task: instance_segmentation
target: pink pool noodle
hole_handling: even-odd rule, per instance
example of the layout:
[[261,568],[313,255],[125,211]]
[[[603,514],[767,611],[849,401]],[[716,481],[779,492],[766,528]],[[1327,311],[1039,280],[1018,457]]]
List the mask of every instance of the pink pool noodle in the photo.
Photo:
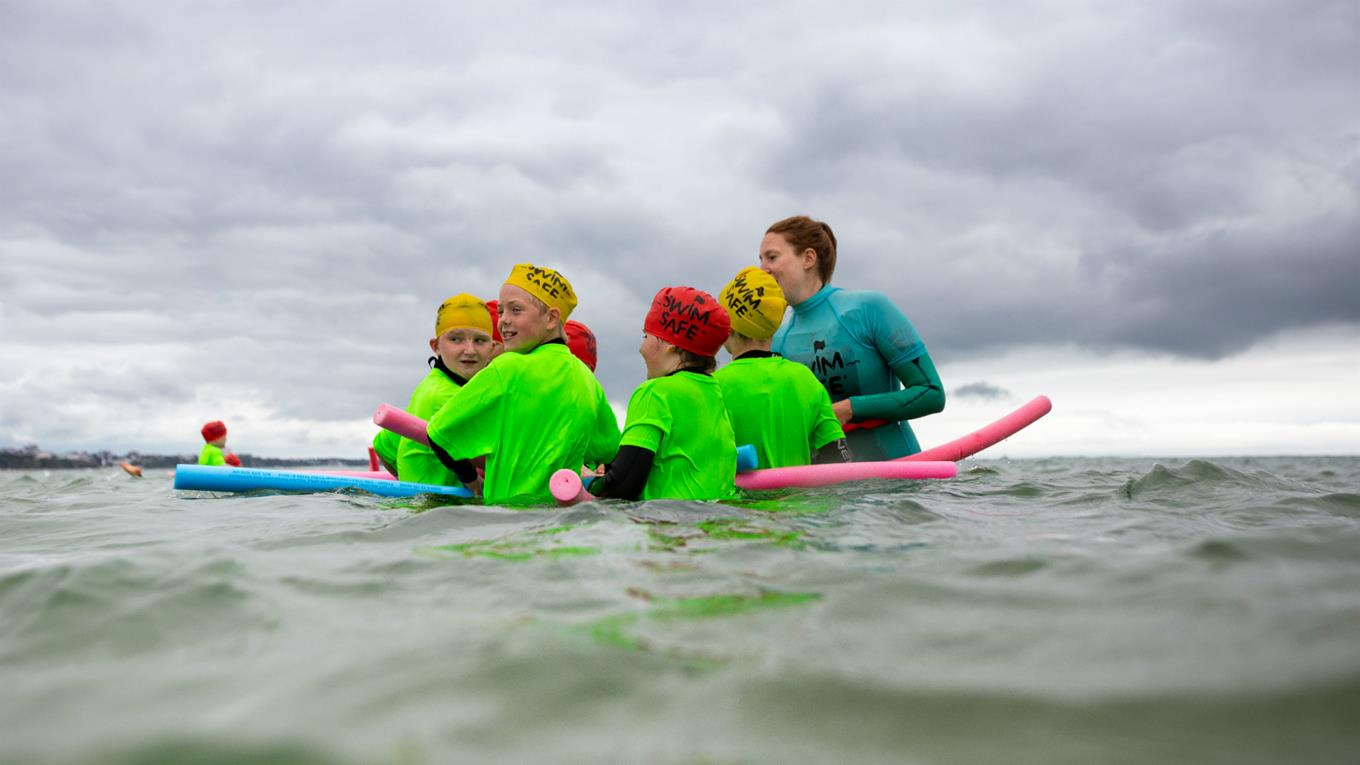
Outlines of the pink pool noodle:
[[594,499],[593,495],[584,489],[581,475],[576,471],[569,469],[562,469],[555,472],[549,480],[549,488],[555,500],[561,505],[571,505],[581,502],[589,501]]
[[373,416],[373,423],[383,428],[402,436],[425,445],[429,445],[428,435],[426,431],[427,423],[421,419],[389,404],[384,403],[379,405]]
[[1052,403],[1048,397],[1041,395],[1000,419],[974,432],[944,444],[897,460],[901,462],[934,461],[942,460],[959,461],[997,443],[1033,423],[1051,411]]
[[949,461],[932,461],[928,462],[888,462],[832,463],[766,469],[737,474],[735,480],[737,487],[748,490],[765,490],[783,488],[812,488],[840,482],[874,479],[919,479],[952,478],[957,474],[957,465]]

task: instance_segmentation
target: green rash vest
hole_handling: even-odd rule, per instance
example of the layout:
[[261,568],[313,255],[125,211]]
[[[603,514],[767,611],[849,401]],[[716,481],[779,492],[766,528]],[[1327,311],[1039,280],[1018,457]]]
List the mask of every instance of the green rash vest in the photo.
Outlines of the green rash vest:
[[833,411],[830,396],[815,375],[805,366],[778,356],[736,359],[719,370],[714,375],[721,387],[726,409],[738,444],[753,444],[757,451],[760,468],[799,466],[810,464],[812,452],[845,436]]
[[198,464],[202,465],[217,466],[225,466],[226,462],[221,448],[206,442],[200,453],[198,460]]
[[397,465],[397,451],[402,437],[386,429],[380,429],[372,441],[372,447],[379,458],[382,466],[392,472],[394,476],[398,474]]
[[587,459],[601,464],[613,459],[619,447],[619,427],[602,388],[592,372],[559,341],[538,345],[530,353],[504,352],[460,389],[429,421],[427,431],[431,440],[456,460],[487,456],[483,492],[485,502],[552,503],[548,479],[559,469],[579,470]]
[[[445,486],[462,486],[457,476],[442,464],[427,445],[407,438],[398,437],[397,456],[396,460],[397,474],[402,481]],[[407,410],[412,415],[428,420],[459,392],[461,386],[436,366],[431,369],[412,394]]]
[[664,499],[709,500],[726,498],[735,495],[736,442],[718,382],[708,375],[682,371],[645,382],[634,391],[628,406],[626,424],[621,440],[621,446],[637,446],[653,451],[656,456],[640,499]]

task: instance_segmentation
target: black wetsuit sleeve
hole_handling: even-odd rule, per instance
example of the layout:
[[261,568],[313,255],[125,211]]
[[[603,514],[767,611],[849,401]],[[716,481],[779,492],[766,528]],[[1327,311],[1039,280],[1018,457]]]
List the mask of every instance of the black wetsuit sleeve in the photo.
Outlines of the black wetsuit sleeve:
[[812,464],[847,463],[853,461],[853,454],[845,438],[830,441],[812,454]]
[[590,492],[599,497],[610,497],[629,500],[636,500],[641,496],[655,459],[655,452],[639,446],[628,445],[620,447],[617,455],[602,477],[594,480],[589,488]]
[[477,473],[475,465],[469,460],[455,460],[443,449],[436,444],[433,440],[429,440],[429,447],[441,463],[456,475],[462,483],[469,484],[477,479]]

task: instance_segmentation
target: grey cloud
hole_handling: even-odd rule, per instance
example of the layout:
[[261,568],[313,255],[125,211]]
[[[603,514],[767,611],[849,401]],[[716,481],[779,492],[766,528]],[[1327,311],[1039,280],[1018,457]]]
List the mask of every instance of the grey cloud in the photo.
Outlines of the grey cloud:
[[952,391],[949,395],[953,397],[991,399],[1006,398],[1010,396],[1010,392],[1003,388],[985,381],[977,381],[960,386]]
[[[1216,14],[1135,15],[1133,26],[1100,28],[1091,41],[1061,36],[980,91],[892,88],[894,78],[919,83],[920,73],[888,67],[870,75],[869,87],[847,88],[834,78],[817,82],[807,108],[785,108],[790,140],[765,158],[764,178],[778,187],[816,187],[823,203],[804,205],[842,230],[874,230],[882,250],[911,265],[904,274],[881,254],[871,263],[843,241],[838,283],[880,285],[924,325],[933,351],[971,355],[1011,343],[1075,342],[1096,349],[1131,348],[1207,357],[1231,355],[1281,330],[1360,320],[1360,270],[1353,265],[1360,243],[1356,177],[1359,74],[1356,15],[1342,4],[1323,2],[1310,9],[1267,4],[1246,9],[1215,5]],[[1021,44],[1045,37],[1032,26],[1016,32]]]
[[[770,221],[801,211],[829,220],[843,241],[837,285],[884,290],[910,315],[940,362],[1020,344],[1071,344],[1206,356],[1230,354],[1284,329],[1355,320],[1360,179],[1357,20],[1348,3],[1149,4],[1118,10],[1022,2],[976,13],[934,3],[624,6],[517,3],[463,7],[427,3],[341,5],[322,15],[305,6],[260,2],[211,7],[53,3],[0,6],[0,293],[0,386],[7,433],[39,432],[58,398],[120,407],[133,398],[182,403],[221,389],[257,391],[272,412],[326,423],[365,418],[379,400],[403,403],[422,373],[434,306],[456,290],[492,297],[512,263],[529,260],[558,267],[577,283],[583,319],[600,338],[600,376],[611,398],[623,402],[644,374],[636,350],[647,302],[660,285],[688,283],[714,292],[754,258],[759,235]],[[102,372],[54,373],[73,337],[101,345]],[[60,439],[107,441],[69,426]]]

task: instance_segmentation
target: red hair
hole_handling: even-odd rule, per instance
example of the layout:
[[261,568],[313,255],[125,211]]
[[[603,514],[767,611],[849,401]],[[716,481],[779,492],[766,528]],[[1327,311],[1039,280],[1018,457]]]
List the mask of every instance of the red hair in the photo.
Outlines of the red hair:
[[830,283],[836,264],[836,238],[829,225],[804,215],[796,215],[778,221],[770,226],[766,233],[778,234],[791,244],[798,255],[808,249],[814,250],[817,258],[817,271],[824,285]]

